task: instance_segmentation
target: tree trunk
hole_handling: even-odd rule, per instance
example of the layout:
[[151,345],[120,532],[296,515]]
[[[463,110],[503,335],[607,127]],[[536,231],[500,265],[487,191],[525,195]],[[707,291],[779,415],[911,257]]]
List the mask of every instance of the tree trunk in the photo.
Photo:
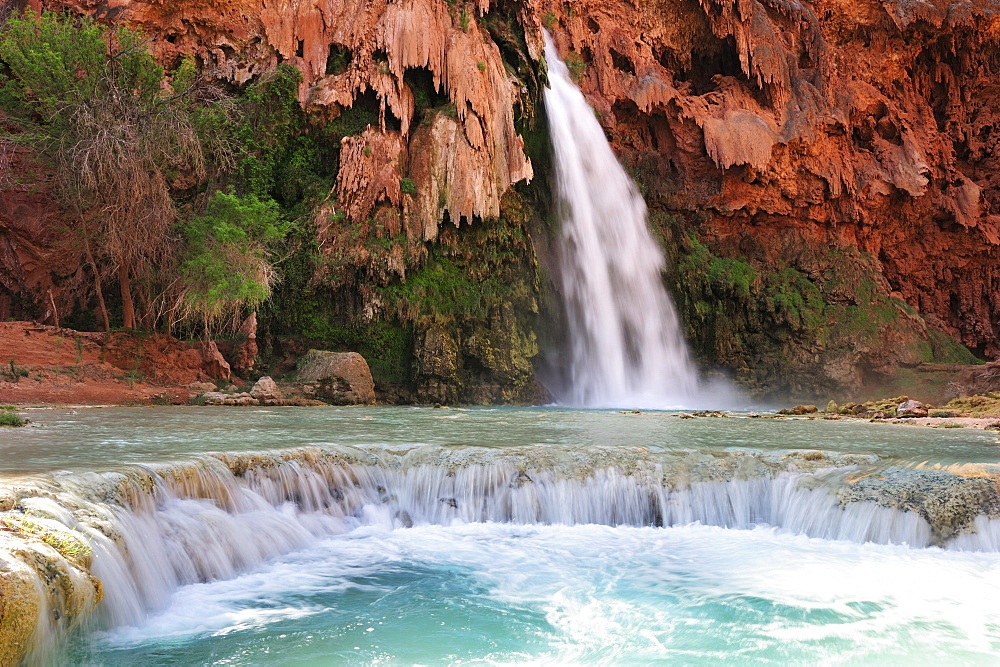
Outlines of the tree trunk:
[[60,324],[60,320],[57,307],[55,303],[53,295],[50,288],[47,293],[52,310],[52,315],[54,322],[55,328],[61,328]]
[[129,272],[127,265],[123,263],[119,268],[118,274],[122,303],[123,327],[127,329],[135,329],[135,314],[131,291]]
[[109,317],[103,294],[102,279],[91,250],[85,223],[84,225],[84,242],[87,261],[94,275],[95,283],[95,289],[103,322],[104,331],[110,331],[110,326]]

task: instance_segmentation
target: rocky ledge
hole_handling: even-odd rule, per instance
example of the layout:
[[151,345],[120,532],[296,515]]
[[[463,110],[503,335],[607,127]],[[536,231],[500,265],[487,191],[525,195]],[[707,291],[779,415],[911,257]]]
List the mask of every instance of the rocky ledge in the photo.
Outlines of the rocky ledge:
[[209,405],[238,406],[314,406],[331,405],[374,404],[376,400],[373,380],[367,362],[360,354],[352,352],[341,353],[315,350],[310,350],[299,361],[297,370],[287,382],[278,383],[270,376],[261,377],[248,392],[231,392],[217,391],[214,385],[207,386],[197,383],[189,388],[207,389],[194,400]]

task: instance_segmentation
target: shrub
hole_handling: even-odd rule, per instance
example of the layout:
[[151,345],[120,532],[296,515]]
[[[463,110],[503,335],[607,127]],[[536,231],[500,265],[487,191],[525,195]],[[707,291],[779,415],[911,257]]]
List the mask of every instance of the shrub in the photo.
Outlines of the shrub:
[[581,55],[576,52],[571,52],[566,55],[565,62],[566,66],[573,81],[579,86],[585,73],[587,67]]
[[281,219],[279,206],[272,200],[262,201],[252,194],[245,197],[223,192],[216,192],[209,204],[205,214],[191,221],[182,230],[189,249],[181,265],[182,292],[180,318],[201,320],[207,330],[230,323],[241,317],[245,310],[254,310],[269,297],[276,275],[269,258],[269,248],[283,239],[291,226]]
[[4,410],[0,412],[0,427],[20,427],[25,426],[26,420],[18,414],[11,411]]
[[0,375],[2,375],[12,382],[18,382],[23,377],[28,377],[29,373],[27,369],[18,366],[14,359],[9,359],[9,367],[0,372]]

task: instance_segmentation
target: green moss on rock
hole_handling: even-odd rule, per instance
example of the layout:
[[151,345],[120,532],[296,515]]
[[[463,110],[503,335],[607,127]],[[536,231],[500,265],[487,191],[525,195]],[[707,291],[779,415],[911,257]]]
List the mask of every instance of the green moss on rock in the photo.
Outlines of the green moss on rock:
[[[928,361],[970,363],[973,355],[952,338],[923,320],[909,304],[888,295],[889,290],[874,259],[853,248],[810,247],[803,241],[785,243],[775,257],[775,249],[762,247],[760,239],[749,236],[724,240],[705,240],[671,216],[654,213],[651,219],[655,233],[663,239],[670,265],[666,278],[697,356],[708,366],[732,368],[738,381],[753,393],[774,397],[787,393],[826,399],[832,394],[849,397],[865,386],[888,386],[897,370]],[[727,254],[737,247],[746,254]]]

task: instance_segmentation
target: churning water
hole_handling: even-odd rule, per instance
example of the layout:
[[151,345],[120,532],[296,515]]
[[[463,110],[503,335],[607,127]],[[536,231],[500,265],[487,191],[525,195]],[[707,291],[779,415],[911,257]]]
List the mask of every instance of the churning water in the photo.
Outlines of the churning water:
[[[977,463],[977,477],[963,478],[914,465],[926,459],[945,464],[995,460],[995,434],[842,423],[725,418],[680,419],[676,414],[530,409],[441,410],[404,408],[174,409],[43,411],[34,416],[45,428],[0,432],[0,460],[7,462],[0,498],[15,497],[13,514],[86,536],[93,550],[92,572],[104,583],[104,599],[82,624],[62,639],[60,596],[50,597],[38,614],[49,630],[40,662],[100,664],[227,662],[236,664],[532,662],[844,662],[991,663],[1000,645],[1000,519],[961,512],[964,503],[995,514],[991,466]],[[148,463],[107,463],[137,448]],[[280,442],[290,448],[259,452]]]
[[[646,224],[647,209],[639,191],[618,162],[591,107],[571,79],[547,32],[545,51],[550,86],[544,93],[555,158],[556,189],[561,217],[561,234],[559,246],[560,280],[567,316],[569,376],[556,392],[560,404],[591,407],[689,408],[700,401],[698,376],[690,360],[676,314],[662,280],[665,260]],[[721,396],[715,395],[714,405],[719,408]]]

